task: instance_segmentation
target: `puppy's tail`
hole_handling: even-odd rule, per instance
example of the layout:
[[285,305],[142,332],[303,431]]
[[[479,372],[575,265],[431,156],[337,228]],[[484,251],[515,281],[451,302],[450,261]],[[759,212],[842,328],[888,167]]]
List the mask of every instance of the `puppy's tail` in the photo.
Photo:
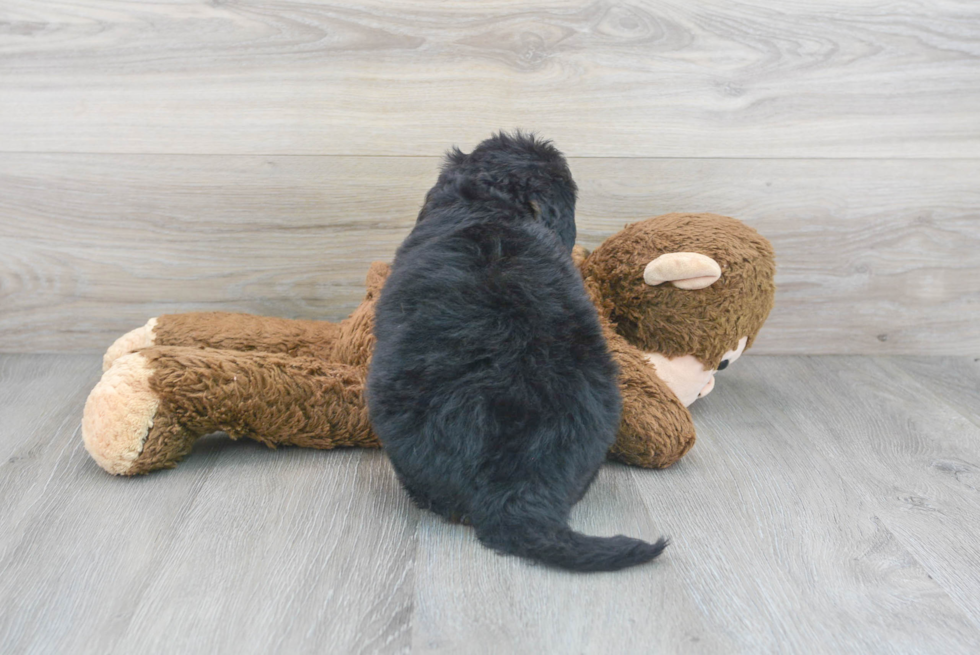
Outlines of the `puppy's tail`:
[[484,545],[504,553],[526,557],[554,567],[583,572],[614,571],[649,562],[662,553],[668,542],[664,537],[653,543],[620,535],[609,537],[588,536],[571,530],[567,525],[546,519],[536,512],[515,512],[512,506],[507,518],[487,517],[472,516],[478,537]]

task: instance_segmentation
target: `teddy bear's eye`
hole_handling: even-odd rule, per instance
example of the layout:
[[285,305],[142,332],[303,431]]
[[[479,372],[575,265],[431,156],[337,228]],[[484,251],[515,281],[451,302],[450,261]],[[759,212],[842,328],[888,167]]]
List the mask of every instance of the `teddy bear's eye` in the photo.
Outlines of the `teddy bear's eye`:
[[730,361],[726,359],[721,362],[718,366],[716,370],[720,371],[723,370],[728,367]]

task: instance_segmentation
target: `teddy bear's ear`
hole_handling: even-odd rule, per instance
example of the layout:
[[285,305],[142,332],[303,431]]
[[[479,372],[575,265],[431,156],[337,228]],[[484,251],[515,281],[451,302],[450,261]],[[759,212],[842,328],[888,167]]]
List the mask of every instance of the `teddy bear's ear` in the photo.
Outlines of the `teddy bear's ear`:
[[571,254],[574,265],[579,269],[591,252],[582,246],[578,245],[575,245],[572,250]]
[[706,288],[718,280],[721,276],[721,269],[718,263],[710,257],[699,253],[687,252],[675,252],[661,255],[647,264],[644,270],[644,283],[654,286],[670,281],[675,287],[687,290],[693,290]]

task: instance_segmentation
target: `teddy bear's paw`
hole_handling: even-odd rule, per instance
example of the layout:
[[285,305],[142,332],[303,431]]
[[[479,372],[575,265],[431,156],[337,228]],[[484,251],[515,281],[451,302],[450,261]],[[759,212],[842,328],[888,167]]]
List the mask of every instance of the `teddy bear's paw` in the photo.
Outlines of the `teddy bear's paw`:
[[155,341],[154,329],[157,323],[157,318],[153,317],[145,325],[135,329],[118,338],[109,348],[103,358],[103,372],[108,371],[116,360],[123,356],[141,349],[153,346]]
[[87,399],[82,420],[82,434],[85,447],[94,460],[106,471],[119,475],[131,475],[135,472],[134,465],[142,452],[160,403],[159,399],[150,386],[152,371],[145,357],[137,352],[120,356],[104,374]]

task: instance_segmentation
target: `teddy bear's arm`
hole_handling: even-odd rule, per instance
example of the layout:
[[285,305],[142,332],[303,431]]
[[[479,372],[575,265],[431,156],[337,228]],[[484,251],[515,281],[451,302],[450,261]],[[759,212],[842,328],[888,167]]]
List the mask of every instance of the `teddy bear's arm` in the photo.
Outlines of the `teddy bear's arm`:
[[603,329],[608,346],[620,370],[620,388],[623,404],[622,416],[616,442],[610,452],[611,457],[629,464],[649,468],[665,468],[674,463],[692,447],[695,439],[695,429],[689,412],[676,396],[656,374],[654,369],[639,350],[632,346],[616,332],[609,322],[603,319]]
[[171,467],[188,454],[197,438],[221,430],[234,438],[247,437],[271,446],[288,445],[317,448],[345,446],[380,447],[371,428],[363,392],[367,369],[309,358],[270,353],[156,346],[123,356],[106,372],[91,393],[85,406],[82,434],[87,449],[102,468],[114,474],[133,475]]
[[339,325],[339,332],[330,353],[330,360],[354,366],[367,366],[373,353],[375,341],[373,330],[374,325],[375,305],[385,282],[391,271],[390,265],[380,262],[374,262],[370,266],[366,282],[367,291],[365,299],[355,311]]
[[207,348],[242,351],[278,352],[284,354],[325,357],[330,353],[340,333],[341,325],[324,321],[294,320],[238,313],[218,312],[193,312],[189,313],[163,315],[150,319],[144,326],[132,330],[116,340],[105,353],[103,359],[103,371],[107,371],[121,357],[138,350],[154,346],[169,346]]
[[[107,351],[103,360],[103,370],[108,370],[116,359],[131,352],[153,346],[173,346],[281,353],[296,356],[306,356],[330,360],[339,355],[339,361],[358,365],[366,362],[360,350],[365,337],[360,332],[365,326],[365,317],[373,317],[374,303],[390,271],[390,265],[376,261],[368,269],[366,298],[350,317],[339,323],[320,321],[287,319],[238,313],[215,312],[172,314],[152,318],[147,324],[120,337]],[[358,343],[339,344],[345,339],[352,339]]]
[[193,347],[241,351],[254,351],[286,354],[296,356],[322,356],[329,352],[340,332],[340,324],[323,321],[299,320],[234,313],[216,312],[161,315],[155,324],[153,345]]

